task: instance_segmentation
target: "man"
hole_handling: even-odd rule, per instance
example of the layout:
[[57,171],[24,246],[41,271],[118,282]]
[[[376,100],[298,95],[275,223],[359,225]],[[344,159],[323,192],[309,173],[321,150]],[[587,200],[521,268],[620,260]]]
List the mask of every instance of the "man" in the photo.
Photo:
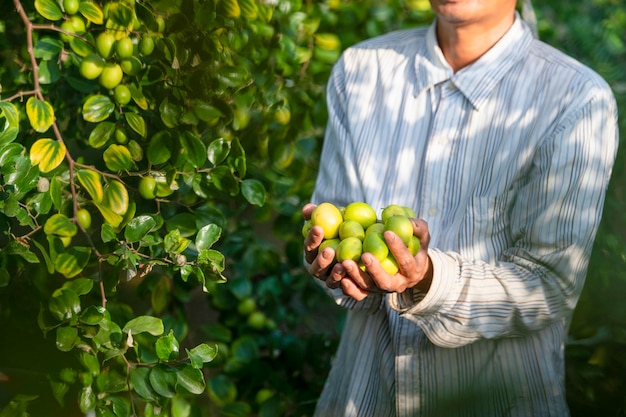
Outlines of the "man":
[[317,416],[409,417],[426,416],[507,416],[532,417],[569,415],[564,389],[564,347],[569,323],[582,288],[617,147],[616,106],[611,90],[595,72],[534,38],[528,26],[515,11],[515,0],[430,0],[437,19],[430,27],[399,31],[369,40],[347,50],[335,66],[327,87],[329,119],[313,201],[302,209],[307,219],[315,205],[327,201],[342,206],[361,200],[380,210],[392,203],[415,209],[414,232],[422,242],[421,249],[414,258],[392,232],[384,235],[401,269],[394,277],[386,274],[372,254],[362,254],[365,273],[353,262],[333,263],[333,249],[317,250],[323,236],[321,228],[313,227],[305,241],[305,255],[312,275],[320,279],[339,304],[349,309],[337,354],[316,411]]

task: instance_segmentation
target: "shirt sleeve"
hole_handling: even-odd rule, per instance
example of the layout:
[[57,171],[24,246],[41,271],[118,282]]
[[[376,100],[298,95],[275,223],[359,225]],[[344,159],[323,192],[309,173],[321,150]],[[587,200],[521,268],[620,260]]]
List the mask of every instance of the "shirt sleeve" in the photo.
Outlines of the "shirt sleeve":
[[582,290],[594,239],[600,222],[605,195],[616,154],[618,141],[616,105],[610,89],[597,87],[594,96],[564,119],[543,142],[536,154],[528,180],[518,191],[516,199],[510,209],[510,231],[514,244],[504,252],[496,264],[462,258],[458,253],[429,249],[434,271],[432,284],[426,295],[409,290],[402,294],[388,294],[390,306],[421,327],[434,344],[444,347],[458,347],[481,339],[523,335],[543,328],[556,321],[569,321]]

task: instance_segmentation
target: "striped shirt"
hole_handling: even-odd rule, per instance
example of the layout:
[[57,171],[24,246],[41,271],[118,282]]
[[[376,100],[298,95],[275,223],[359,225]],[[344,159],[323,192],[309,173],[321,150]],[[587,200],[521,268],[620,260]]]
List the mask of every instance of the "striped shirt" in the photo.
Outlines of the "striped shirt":
[[564,347],[569,322],[582,289],[617,148],[616,105],[610,88],[595,72],[536,39],[518,15],[506,35],[477,61],[454,74],[436,43],[435,26],[397,31],[349,47],[334,67],[327,89],[329,119],[312,202],[329,201],[341,206],[353,201],[364,201],[379,210],[392,203],[410,206],[429,224],[431,238],[429,253],[435,270],[432,285],[426,294],[413,293],[372,294],[359,303],[343,295],[340,290],[328,290],[348,311],[338,350],[315,414],[321,417],[513,416],[517,417],[569,416],[564,389]]

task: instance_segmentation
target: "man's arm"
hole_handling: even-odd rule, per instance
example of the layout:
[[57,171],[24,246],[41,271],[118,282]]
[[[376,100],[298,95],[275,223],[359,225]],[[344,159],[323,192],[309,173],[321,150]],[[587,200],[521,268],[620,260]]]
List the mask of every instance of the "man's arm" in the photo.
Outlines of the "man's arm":
[[421,326],[434,344],[447,347],[459,346],[484,338],[522,335],[542,328],[556,321],[570,319],[583,286],[593,242],[600,221],[605,194],[615,157],[618,140],[615,102],[609,89],[598,94],[554,129],[552,134],[537,151],[529,180],[519,191],[510,212],[510,231],[514,243],[502,256],[500,262],[494,264],[463,258],[459,254],[430,249],[429,254],[433,264],[433,279],[429,290],[425,295],[412,290],[390,295],[390,305]]

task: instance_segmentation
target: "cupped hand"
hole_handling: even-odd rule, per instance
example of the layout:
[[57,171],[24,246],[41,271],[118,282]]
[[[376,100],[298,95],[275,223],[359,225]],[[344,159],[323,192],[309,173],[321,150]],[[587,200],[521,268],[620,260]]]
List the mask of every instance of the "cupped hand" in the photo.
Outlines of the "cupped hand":
[[[320,252],[319,247],[324,239],[324,234],[323,229],[319,226],[313,226],[304,240],[304,252],[306,262],[310,264],[309,271],[315,277],[325,282],[329,288],[338,288],[342,279],[345,277],[345,271],[342,264],[336,262],[335,257],[335,252],[330,246]],[[302,208],[302,213],[305,220],[310,219],[312,211],[317,205],[309,203]]]
[[[343,293],[359,301],[364,299],[371,293],[401,293],[410,288],[416,288],[424,292],[428,290],[432,277],[432,263],[428,254],[428,248],[430,237],[428,225],[424,220],[412,218],[413,231],[420,241],[420,248],[416,255],[412,255],[402,240],[394,232],[386,231],[383,236],[398,265],[398,273],[391,275],[385,271],[376,257],[370,253],[362,253],[361,260],[365,268],[361,269],[356,262],[349,260],[338,263],[335,259],[335,252],[331,247],[326,247],[320,252],[319,247],[324,239],[323,229],[319,226],[313,226],[310,230],[304,241],[305,260],[310,264],[310,273],[315,277],[325,282],[329,288],[341,288]],[[305,220],[310,219],[312,212],[316,205],[308,202],[302,209],[302,213]]]
[[377,258],[370,253],[365,253],[360,257],[365,267],[365,271],[360,268],[355,261],[346,261],[342,263],[344,276],[340,280],[341,288],[345,294],[357,300],[362,300],[370,293],[401,293],[410,288],[415,288],[426,293],[430,285],[432,278],[432,263],[428,254],[428,248],[430,237],[428,226],[424,220],[418,219],[411,219],[413,226],[414,233],[420,241],[420,249],[414,257],[399,237],[391,231],[385,231],[384,237],[390,250],[397,262],[399,271],[395,274],[391,275],[384,270]]

